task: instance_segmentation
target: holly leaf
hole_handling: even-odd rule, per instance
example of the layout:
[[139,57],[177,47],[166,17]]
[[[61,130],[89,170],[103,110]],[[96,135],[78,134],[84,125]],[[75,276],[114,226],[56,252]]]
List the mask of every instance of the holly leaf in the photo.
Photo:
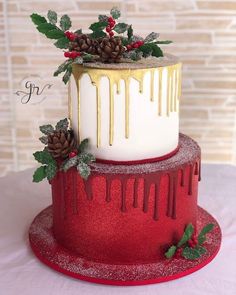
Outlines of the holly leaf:
[[50,23],[52,24],[56,24],[57,22],[57,13],[55,11],[49,10],[47,14],[47,17]]
[[48,23],[43,23],[39,25],[38,24],[37,29],[38,31],[46,35],[49,31],[53,30],[57,30],[57,27],[55,25]]
[[69,46],[69,41],[67,37],[62,37],[58,39],[54,44],[57,48],[63,49],[67,49]]
[[126,23],[118,23],[118,25],[117,23],[113,29],[114,31],[118,33],[118,34],[123,33],[127,30],[128,26]]
[[101,38],[106,36],[106,33],[102,31],[94,31],[91,35],[90,33],[90,37],[94,39]]
[[206,253],[207,251],[204,247],[200,246],[198,246],[195,248],[200,254],[201,255],[202,255]]
[[128,28],[127,32],[128,40],[130,40],[132,38],[133,34],[133,29],[131,24]]
[[84,53],[83,56],[83,60],[84,62],[88,62],[93,60],[93,55],[92,54]]
[[47,145],[48,143],[48,137],[47,136],[43,136],[38,139],[44,144]]
[[124,57],[130,59],[134,61],[140,60],[142,58],[143,54],[141,51],[135,50],[130,50],[132,51],[128,51],[124,52]]
[[193,232],[194,232],[194,228],[192,224],[190,222],[190,225],[189,223],[185,229],[184,233],[180,241],[178,242],[177,247],[181,247],[183,245],[188,241],[189,241],[192,236]]
[[145,43],[151,42],[155,40],[159,37],[159,34],[154,32],[151,32],[149,35],[148,34],[144,40]]
[[77,156],[73,157],[65,161],[62,165],[62,170],[65,171],[69,170],[71,167],[76,166],[77,166],[79,161]]
[[63,31],[65,31],[69,30],[72,24],[71,25],[71,21],[68,15],[63,15],[60,20],[60,26]]
[[155,44],[152,44],[152,56],[158,57],[162,57],[163,56],[163,52],[160,47]]
[[210,224],[212,223],[208,224],[204,227],[203,228],[199,234],[198,237],[198,244],[201,245],[206,241],[206,234],[210,232],[214,227],[214,224]]
[[154,43],[146,43],[141,46],[140,46],[138,50],[142,52],[143,52],[144,56],[145,57],[150,56],[150,55],[158,57],[163,56],[163,53],[159,46],[158,46]]
[[36,169],[33,175],[33,182],[36,182],[37,183],[43,180],[46,176],[46,169],[45,171],[46,166],[40,166],[40,167]]
[[57,171],[57,167],[56,162],[51,162],[53,163],[49,163],[46,167],[45,169],[46,175],[48,180],[51,180],[56,175]]
[[78,151],[81,153],[85,151],[87,148],[88,150],[89,140],[87,137],[86,139],[82,140],[80,144],[79,143]]
[[91,29],[93,31],[102,31],[107,26],[107,22],[103,21],[98,21],[100,22],[96,22],[90,25],[89,29]]
[[43,125],[39,127],[40,130],[43,134],[48,135],[54,132],[54,129],[52,125],[50,124],[46,124],[48,125]]
[[87,179],[91,172],[91,171],[90,167],[85,163],[81,162],[77,165],[77,169],[83,179],[87,180]]
[[169,251],[165,252],[165,257],[168,258],[168,259],[173,257],[177,249],[178,248],[174,245],[173,245],[167,250]]
[[67,118],[63,119],[58,122],[57,123],[55,127],[55,129],[59,131],[60,130],[67,131],[69,124],[69,122]]
[[118,19],[121,15],[120,11],[117,7],[113,7],[110,11],[110,15],[115,19]]
[[67,83],[69,80],[71,76],[72,70],[72,68],[70,64],[67,68],[67,69],[62,79],[65,84],[67,84]]
[[102,22],[108,22],[108,16],[106,15],[99,15],[98,18],[99,21]]
[[199,251],[198,252],[197,248],[195,248],[185,247],[182,252],[182,256],[187,259],[189,260],[193,260],[198,259],[201,255]]
[[34,13],[30,15],[32,21],[35,25],[39,26],[40,24],[47,23],[47,21],[45,17],[39,15],[39,14]]
[[73,62],[73,63],[78,64],[83,64],[83,59],[80,55],[79,57],[75,58]]
[[63,31],[58,29],[53,29],[55,30],[51,30],[45,33],[46,37],[50,39],[59,39],[63,37],[64,37],[64,33]]
[[57,76],[61,73],[67,70],[68,66],[72,64],[73,60],[69,59],[70,60],[67,60],[59,66],[57,70],[55,71],[53,75],[56,76]]
[[55,161],[51,155],[47,150],[42,150],[44,151],[38,151],[34,153],[33,154],[34,157],[36,161],[37,161],[42,164],[49,164],[54,163],[55,165]]
[[95,161],[96,159],[94,155],[90,153],[82,152],[84,153],[80,153],[78,156],[78,158],[80,161],[81,162],[88,164]]

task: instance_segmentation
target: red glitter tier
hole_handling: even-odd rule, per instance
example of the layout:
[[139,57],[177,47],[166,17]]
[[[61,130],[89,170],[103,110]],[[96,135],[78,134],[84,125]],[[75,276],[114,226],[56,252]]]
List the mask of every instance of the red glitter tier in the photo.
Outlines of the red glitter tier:
[[93,261],[114,264],[127,264],[152,263],[162,260],[168,246],[178,241],[182,235],[186,225],[190,223],[196,226],[197,214],[197,199],[198,181],[200,177],[200,149],[196,142],[184,135],[180,135],[179,144],[179,151],[171,158],[153,163],[130,165],[119,165],[96,163],[92,164],[92,172],[87,181],[82,180],[75,168],[71,168],[67,173],[61,172],[52,180],[53,211],[53,232],[58,243],[73,253]]

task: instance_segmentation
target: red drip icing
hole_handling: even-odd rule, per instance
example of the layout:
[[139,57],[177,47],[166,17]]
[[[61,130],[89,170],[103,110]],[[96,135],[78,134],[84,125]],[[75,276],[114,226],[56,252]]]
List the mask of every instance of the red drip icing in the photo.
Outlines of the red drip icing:
[[127,179],[126,177],[122,177],[120,178],[121,184],[121,196],[122,194],[121,198],[122,196],[121,205],[121,211],[124,212],[127,210],[126,207],[126,189]]
[[61,180],[60,182],[61,186],[60,190],[61,194],[60,193],[61,201],[61,218],[64,219],[66,218],[65,209],[65,177],[64,179],[65,175],[62,171],[61,173]]
[[134,196],[133,207],[136,208],[138,207],[138,188],[139,180],[140,179],[136,178],[134,180]]
[[192,195],[192,191],[193,179],[193,174],[194,164],[192,164],[190,165],[189,178],[189,183],[188,194],[191,195]]
[[159,195],[159,191],[161,176],[159,176],[161,175],[157,176],[155,186],[155,196],[154,211],[154,217],[153,215],[154,220],[158,220],[158,205]]
[[109,202],[111,201],[111,187],[112,179],[114,178],[110,177],[106,177],[106,201]]
[[167,215],[168,217],[172,217],[174,220],[176,217],[176,200],[177,186],[178,174],[175,170],[174,172],[171,172],[167,175],[169,175],[169,189],[168,200]]
[[73,192],[72,201],[73,214],[77,214],[78,213],[77,202],[77,182],[78,178],[77,180],[77,175],[76,173],[72,173],[71,175],[72,179]]
[[93,199],[92,186],[92,177],[89,177],[87,181],[84,181],[85,188],[87,197],[88,200],[92,200]]
[[151,181],[148,179],[144,179],[144,191],[143,206],[143,210],[145,213],[148,212],[148,208],[149,198],[150,191]]
[[184,187],[185,183],[185,170],[183,167],[181,170],[181,186]]
[[199,172],[198,177],[199,175],[198,180],[199,181],[201,181],[201,159],[199,159]]

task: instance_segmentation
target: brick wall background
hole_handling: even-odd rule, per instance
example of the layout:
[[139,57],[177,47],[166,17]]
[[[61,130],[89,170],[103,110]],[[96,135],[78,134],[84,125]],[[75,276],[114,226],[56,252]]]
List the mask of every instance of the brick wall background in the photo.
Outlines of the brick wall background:
[[[63,58],[61,51],[53,47],[51,43],[37,32],[29,17],[32,12],[46,13],[48,9],[55,9],[60,15],[67,13],[71,16],[74,29],[81,28],[85,29],[94,21],[98,13],[108,13],[112,6],[119,6],[122,10],[124,20],[133,24],[135,30],[144,35],[152,31],[161,32],[161,39],[172,39],[175,43],[163,49],[168,52],[178,55],[184,63],[183,80],[183,92],[181,108],[181,131],[189,135],[200,143],[204,161],[236,163],[236,1],[196,0],[144,0],[105,1],[75,0],[42,0],[38,1],[28,0],[0,0],[0,175],[4,175],[11,171],[21,170],[35,165],[32,156],[32,152],[43,147],[37,140],[39,135],[38,126],[44,123],[54,122],[67,115],[67,90],[59,78],[53,78],[52,73]],[[42,86],[48,83],[54,84],[51,88],[46,90],[46,99],[41,101],[43,97],[34,96],[28,104],[21,104],[20,97],[14,94],[17,90],[23,90],[24,83],[27,78]]]

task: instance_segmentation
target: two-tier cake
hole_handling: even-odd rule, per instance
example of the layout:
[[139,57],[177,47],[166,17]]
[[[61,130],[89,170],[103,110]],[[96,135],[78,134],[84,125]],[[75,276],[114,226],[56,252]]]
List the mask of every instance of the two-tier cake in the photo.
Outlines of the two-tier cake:
[[201,160],[200,149],[196,142],[187,136],[179,133],[179,104],[181,92],[181,62],[174,56],[162,53],[159,44],[168,44],[170,41],[158,41],[158,34],[151,33],[144,39],[133,34],[132,26],[117,21],[121,13],[113,7],[110,16],[99,16],[98,22],[91,25],[92,34],[83,34],[81,30],[74,32],[68,31],[71,24],[68,15],[63,16],[60,21],[60,29],[57,25],[57,14],[52,11],[48,11],[48,20],[36,14],[31,16],[39,31],[52,39],[56,39],[56,46],[67,50],[64,54],[67,59],[56,71],[55,75],[64,72],[63,81],[69,83],[68,108],[69,112],[68,119],[60,120],[55,127],[48,125],[39,127],[44,135],[40,139],[46,146],[44,150],[34,154],[36,160],[42,164],[34,173],[34,181],[38,182],[47,176],[52,188],[52,205],[41,212],[32,223],[29,234],[32,249],[39,259],[54,269],[77,278],[94,282],[119,285],[133,285],[153,283],[177,278],[195,271],[210,262],[216,255],[220,247],[221,235],[219,226],[213,217],[197,205],[198,183],[201,171]]

